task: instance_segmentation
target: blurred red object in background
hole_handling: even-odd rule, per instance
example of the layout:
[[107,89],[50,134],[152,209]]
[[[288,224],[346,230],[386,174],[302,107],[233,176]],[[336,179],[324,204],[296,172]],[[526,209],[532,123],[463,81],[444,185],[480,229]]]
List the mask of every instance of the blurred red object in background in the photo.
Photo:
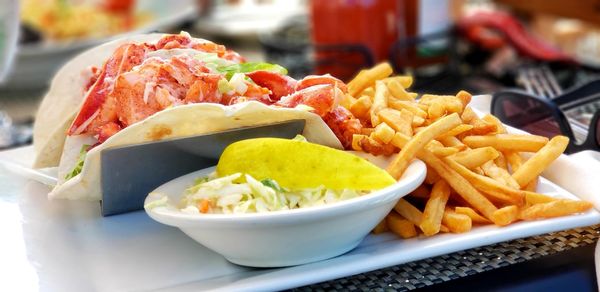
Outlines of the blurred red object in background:
[[132,12],[135,7],[136,1],[134,0],[103,0],[102,5],[103,8],[108,11],[118,13],[128,13]]
[[311,5],[312,39],[315,46],[316,70],[317,74],[329,73],[343,80],[347,81],[356,73],[358,69],[372,65],[373,61],[378,62],[388,58],[390,48],[394,42],[398,40],[399,30],[398,22],[399,18],[399,6],[401,1],[393,0],[336,0],[326,1],[312,0]]

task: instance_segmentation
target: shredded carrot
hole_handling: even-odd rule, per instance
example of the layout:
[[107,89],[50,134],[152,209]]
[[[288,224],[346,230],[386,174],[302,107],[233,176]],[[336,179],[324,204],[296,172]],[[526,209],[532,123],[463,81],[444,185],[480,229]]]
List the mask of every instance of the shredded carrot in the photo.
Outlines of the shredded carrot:
[[202,199],[202,200],[198,202],[198,208],[201,213],[208,213],[210,205],[210,204],[209,200],[206,199]]

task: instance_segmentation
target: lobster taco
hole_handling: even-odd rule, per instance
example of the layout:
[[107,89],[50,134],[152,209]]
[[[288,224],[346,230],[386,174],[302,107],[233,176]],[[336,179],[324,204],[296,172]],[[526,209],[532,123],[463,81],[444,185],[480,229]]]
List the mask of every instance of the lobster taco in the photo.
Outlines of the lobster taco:
[[78,56],[60,70],[55,77],[48,93],[41,104],[34,129],[34,143],[36,154],[35,167],[58,166],[59,183],[48,195],[52,198],[87,199],[100,199],[100,151],[109,147],[201,134],[241,127],[258,125],[303,118],[307,122],[303,134],[309,141],[337,148],[350,148],[353,134],[360,133],[361,124],[349,111],[338,105],[338,99],[348,92],[343,82],[329,75],[310,76],[297,80],[287,75],[287,70],[275,64],[247,61],[237,53],[213,42],[194,38],[183,32],[177,35],[150,34],[117,40],[90,50]]

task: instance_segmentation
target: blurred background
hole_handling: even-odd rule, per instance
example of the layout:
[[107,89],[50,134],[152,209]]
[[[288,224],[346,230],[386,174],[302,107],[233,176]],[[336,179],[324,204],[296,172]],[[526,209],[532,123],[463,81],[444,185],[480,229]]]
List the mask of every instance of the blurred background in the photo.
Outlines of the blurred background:
[[[60,66],[81,51],[117,37],[144,32],[177,32],[185,30],[195,37],[206,38],[237,51],[251,61],[266,61],[279,64],[287,68],[293,77],[329,73],[347,82],[359,71],[383,61],[389,61],[398,73],[413,75],[416,79],[411,91],[452,94],[464,89],[474,94],[492,94],[512,87],[549,100],[600,78],[600,0],[579,0],[568,3],[562,0],[329,0],[179,0],[161,1],[139,0],[0,0],[0,141],[0,149],[29,143],[36,109],[53,75]],[[588,91],[582,98],[588,101],[566,111],[570,118],[580,121],[584,130],[590,127],[590,119],[600,105],[598,96],[591,99]],[[600,84],[591,93],[600,96]]]

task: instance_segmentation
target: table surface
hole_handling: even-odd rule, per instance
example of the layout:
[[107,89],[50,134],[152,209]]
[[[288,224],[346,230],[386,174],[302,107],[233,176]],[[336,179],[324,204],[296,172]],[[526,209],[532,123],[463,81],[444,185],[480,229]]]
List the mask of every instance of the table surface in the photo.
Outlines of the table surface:
[[[98,220],[100,208],[93,208],[94,202],[48,201],[44,194],[49,190],[47,186],[10,173],[0,167],[0,230],[4,231],[3,247],[0,251],[0,274],[18,276],[0,280],[0,291],[18,291],[33,290],[54,291],[113,290],[123,285],[138,290],[153,288],[153,279],[164,278],[144,266],[152,266],[158,260],[146,251],[168,246],[161,258],[169,260],[164,264],[181,270],[181,276],[171,280],[175,283],[181,283],[182,278],[194,279],[197,275],[189,275],[195,261],[202,260],[195,256],[173,252],[172,249],[193,250],[198,248],[192,240],[178,240],[182,235],[177,229],[157,224],[149,224],[147,216],[140,212]],[[592,249],[600,231],[598,227],[561,232],[505,242],[378,270],[309,286],[298,288],[303,291],[324,290],[380,290],[391,289],[400,290],[422,287],[442,290],[464,288],[472,291],[483,285],[497,290],[551,287],[572,287],[576,282],[577,291],[594,291],[596,286],[594,273]],[[114,273],[128,273],[135,282],[106,281]],[[145,244],[136,244],[140,240],[145,240]],[[132,262],[127,258],[135,258],[137,262]],[[529,269],[536,272],[523,273]],[[109,239],[102,234],[110,234]]]

